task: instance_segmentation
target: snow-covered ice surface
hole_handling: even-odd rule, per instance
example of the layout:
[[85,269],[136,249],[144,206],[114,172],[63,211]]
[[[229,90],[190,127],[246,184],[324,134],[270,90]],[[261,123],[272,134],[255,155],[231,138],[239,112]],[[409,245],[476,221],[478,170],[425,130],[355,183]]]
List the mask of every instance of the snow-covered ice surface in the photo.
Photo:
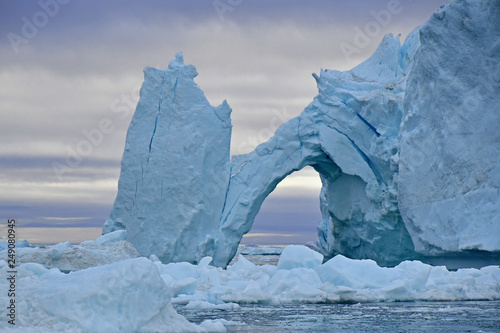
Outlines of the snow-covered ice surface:
[[500,267],[490,266],[479,269],[462,269],[455,271],[449,271],[443,266],[434,267],[417,261],[406,261],[393,268],[380,267],[372,260],[355,260],[339,255],[322,264],[318,259],[319,254],[304,246],[294,246],[288,251],[286,247],[280,258],[279,266],[266,265],[256,266],[240,254],[237,262],[225,270],[201,264],[197,266],[185,263],[172,263],[165,266],[159,262],[155,263],[162,274],[182,278],[182,285],[175,279],[169,284],[173,290],[181,290],[174,293],[172,302],[186,304],[195,301],[211,302],[218,305],[223,302],[238,303],[265,303],[282,304],[298,302],[319,303],[430,300],[454,301],[461,300],[489,300],[500,299]]
[[[48,270],[39,264],[31,263],[19,265],[16,270],[16,328],[26,332],[163,332],[166,327],[171,331],[199,331],[196,326],[188,322],[174,311],[169,302],[170,292],[151,261],[145,258],[136,258],[65,274],[55,268]],[[3,259],[0,264],[2,290],[9,290],[7,277],[12,276],[6,263]],[[3,319],[0,325],[2,331],[13,327]],[[2,304],[8,304],[7,294],[1,293]],[[8,318],[6,307],[2,307],[1,312],[2,318]]]
[[[38,263],[48,268],[57,268],[62,271],[68,272],[107,264],[122,260],[139,257],[139,255],[135,248],[128,242],[123,239],[118,241],[100,244],[96,241],[87,241],[73,247],[69,242],[62,243],[46,248],[36,248],[30,247],[16,248],[16,261],[18,264],[29,263]],[[7,258],[7,250],[0,251],[0,258]]]
[[[154,256],[151,260],[143,257],[123,260],[114,263],[65,274],[56,268],[48,269],[37,263],[26,263],[17,267],[17,327],[26,332],[84,332],[170,332],[179,331],[198,332],[213,331],[224,332],[226,327],[248,326],[245,320],[209,318],[199,326],[190,323],[176,313],[171,305],[185,313],[216,313],[225,312],[238,313],[242,307],[251,304],[283,306],[297,304],[331,304],[403,301],[423,301],[500,300],[500,266],[490,266],[479,269],[464,269],[449,271],[443,267],[435,267],[416,261],[406,261],[393,268],[383,268],[371,260],[354,260],[338,255],[321,265],[321,255],[304,246],[287,246],[280,257],[279,266],[265,265],[255,265],[240,254],[236,263],[226,269],[210,266],[211,257],[203,258],[197,266],[186,262],[163,264]],[[0,261],[0,285],[3,291],[8,289],[8,268],[5,261]],[[0,295],[0,302],[7,305],[8,299],[5,293]],[[7,330],[10,326],[3,320],[0,324],[0,330]],[[74,267],[84,266],[77,261],[85,258],[74,257]],[[6,317],[6,307],[1,307],[0,316]]]
[[[226,269],[210,266],[211,257],[204,257],[197,266],[186,262],[163,264],[156,258],[134,258],[65,274],[56,268],[48,269],[37,263],[26,263],[17,267],[16,305],[17,313],[17,327],[25,332],[78,332],[167,332],[181,331],[198,332],[215,331],[224,332],[228,326],[234,329],[251,324],[236,318],[204,318],[209,320],[198,326],[188,322],[172,308],[172,304],[183,313],[236,313],[249,304],[284,306],[298,304],[331,304],[403,301],[437,301],[500,300],[500,266],[490,266],[479,269],[464,269],[449,271],[443,267],[435,267],[416,261],[406,261],[393,268],[383,268],[371,260],[354,260],[338,255],[321,265],[321,255],[304,246],[290,246],[285,248],[280,257],[279,266],[265,265],[254,265],[241,254],[236,263]],[[7,291],[9,270],[5,261],[0,261],[0,288]],[[5,305],[9,301],[5,292],[0,297],[0,303]],[[4,319],[0,324],[2,332],[10,327]],[[6,307],[1,307],[0,316],[6,319]],[[74,257],[76,267],[83,266],[77,261],[86,259]]]

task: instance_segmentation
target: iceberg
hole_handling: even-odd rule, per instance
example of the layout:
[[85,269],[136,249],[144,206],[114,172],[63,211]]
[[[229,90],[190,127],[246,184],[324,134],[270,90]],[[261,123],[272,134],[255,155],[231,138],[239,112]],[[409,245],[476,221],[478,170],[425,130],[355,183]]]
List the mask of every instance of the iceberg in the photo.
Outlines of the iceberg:
[[[153,262],[145,258],[135,258],[65,274],[55,268],[49,270],[38,264],[23,264],[17,267],[16,303],[17,313],[14,329],[20,328],[25,332],[162,332],[166,330],[173,332],[201,332],[205,331],[177,314],[169,302],[170,293]],[[8,264],[1,259],[0,264],[1,285],[3,290],[8,290]],[[1,331],[7,331],[11,325],[4,319],[0,325]],[[0,296],[4,305],[8,304],[9,300],[6,293]],[[0,312],[3,317],[7,319],[7,308],[3,306]]]
[[223,207],[229,176],[229,154],[231,130],[230,114],[231,110],[226,102],[216,108],[212,107],[192,78],[198,75],[194,66],[184,64],[183,57],[180,52],[165,70],[147,67],[144,72],[145,77],[136,111],[129,127],[122,162],[117,196],[111,213],[103,228],[103,234],[119,230],[127,230],[127,239],[142,256],[155,255],[165,262],[186,261],[195,262],[205,256],[213,253],[216,232]]
[[232,157],[231,176],[214,257],[215,264],[223,266],[231,259],[243,234],[249,231],[262,202],[283,178],[309,164],[320,174],[323,184],[320,197],[322,220],[318,228],[317,249],[328,258],[338,254],[357,259],[373,259],[381,265],[395,265],[406,259],[419,259],[456,267],[500,262],[500,138],[497,130],[500,126],[500,13],[500,3],[488,1],[453,1],[440,9],[425,23],[410,33],[402,45],[391,35],[387,35],[371,57],[352,70],[345,72],[322,70],[320,76],[314,75],[318,85],[319,94],[300,116],[281,126],[270,140],[260,145],[250,154]]
[[[263,201],[286,176],[309,165],[320,173],[323,184],[321,195],[321,211],[324,219],[319,228],[318,247],[325,256],[330,257],[335,253],[341,253],[354,258],[370,257],[384,263],[399,263],[402,259],[414,256],[410,237],[398,212],[396,175],[391,158],[398,153],[398,130],[403,111],[405,74],[398,64],[406,53],[401,52],[399,38],[388,34],[371,58],[349,72],[322,71],[319,77],[315,75],[320,93],[301,115],[282,125],[270,140],[258,146],[255,151],[245,155],[233,156],[231,162],[231,174],[214,255],[214,264],[224,267],[234,255],[242,236],[249,231]],[[405,49],[413,49],[405,45]]]
[[195,67],[184,65],[181,53],[165,70],[147,68],[138,106],[128,131],[117,196],[112,212],[103,229],[104,234],[117,230],[126,230],[127,239],[143,257],[154,255],[164,263],[184,261],[196,264],[205,256],[213,257],[212,265],[226,267],[235,255],[243,235],[249,232],[263,201],[286,176],[307,166],[313,167],[321,177],[320,211],[322,215],[315,247],[327,260],[339,254],[352,259],[371,259],[381,266],[394,266],[405,260],[414,259],[463,266],[481,258],[480,265],[498,263],[500,258],[500,140],[497,130],[500,126],[500,71],[500,4],[495,1],[453,1],[439,9],[429,20],[409,34],[401,46],[399,36],[386,35],[372,57],[349,71],[321,70],[319,75],[314,74],[319,93],[302,113],[277,129],[275,135],[248,154],[229,157],[231,128],[229,107],[226,102],[214,109],[193,80],[196,75]]
[[407,82],[404,111],[400,135],[398,206],[417,252],[429,255],[477,251],[500,251],[500,245],[500,111],[500,3],[496,1],[454,1],[439,10],[420,28],[420,46],[413,60],[413,68]]

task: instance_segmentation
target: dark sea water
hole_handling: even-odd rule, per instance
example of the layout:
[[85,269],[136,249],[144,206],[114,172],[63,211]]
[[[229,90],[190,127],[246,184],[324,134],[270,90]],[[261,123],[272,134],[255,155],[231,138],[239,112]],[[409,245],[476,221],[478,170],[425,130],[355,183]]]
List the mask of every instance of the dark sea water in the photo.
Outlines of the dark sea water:
[[244,325],[233,325],[227,326],[229,332],[357,332],[500,332],[500,301],[470,301],[466,302],[403,302],[381,303],[347,304],[303,304],[278,306],[274,305],[241,305],[240,309],[233,311],[223,311],[219,310],[207,311],[177,309],[179,313],[186,317],[191,322],[199,323],[207,319],[224,319],[244,323]]

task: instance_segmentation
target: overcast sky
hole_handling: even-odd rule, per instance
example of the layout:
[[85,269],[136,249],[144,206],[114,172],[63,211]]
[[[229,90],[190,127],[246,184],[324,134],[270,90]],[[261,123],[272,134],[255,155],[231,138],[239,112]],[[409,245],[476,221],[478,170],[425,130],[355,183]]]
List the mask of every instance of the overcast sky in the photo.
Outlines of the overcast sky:
[[[115,197],[126,132],[136,104],[145,66],[165,68],[178,51],[183,51],[185,63],[195,65],[199,74],[195,80],[214,107],[226,99],[233,110],[232,154],[249,153],[259,143],[267,140],[280,124],[298,115],[318,92],[312,74],[323,68],[345,70],[352,68],[370,55],[386,33],[402,34],[402,42],[408,33],[428,18],[445,1],[441,0],[288,1],[280,0],[154,1],[87,1],[67,0],[3,1],[0,6],[0,207],[4,219],[17,218],[19,227],[49,227],[53,229],[26,229],[25,236],[34,241],[60,241],[95,236],[110,212]],[[299,234],[299,237],[286,236],[295,243],[314,239],[319,218],[319,177],[311,168],[288,176],[264,203],[251,232],[255,234]],[[79,160],[67,159],[87,138],[84,133],[98,128],[103,119],[111,120],[112,130],[92,145],[88,154]],[[256,242],[284,243],[284,238],[266,237],[249,237]],[[80,229],[55,229],[56,228],[94,227],[88,236]]]

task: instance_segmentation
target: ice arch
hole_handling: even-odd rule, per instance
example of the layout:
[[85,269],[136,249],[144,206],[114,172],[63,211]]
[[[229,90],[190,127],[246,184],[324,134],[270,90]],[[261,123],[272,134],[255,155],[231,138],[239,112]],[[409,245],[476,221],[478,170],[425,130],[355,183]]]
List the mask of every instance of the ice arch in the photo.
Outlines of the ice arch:
[[243,235],[250,231],[255,217],[265,199],[286,176],[309,165],[313,167],[322,175],[331,179],[340,170],[321,148],[318,137],[318,132],[315,123],[301,124],[301,118],[295,118],[279,128],[275,136],[265,143],[261,145],[252,153],[233,157],[231,164],[231,172],[225,207],[222,214],[220,229],[216,241],[216,248],[214,263],[220,266],[225,266],[235,253]]
[[215,243],[214,265],[226,266],[233,256],[243,235],[249,231],[262,203],[281,180],[291,173],[309,165],[319,172],[323,183],[320,199],[322,222],[318,229],[318,248],[324,255],[329,256],[339,253],[355,258],[369,258],[377,260],[381,264],[392,264],[414,256],[413,244],[399,213],[397,205],[397,178],[398,134],[403,110],[404,90],[407,62],[407,53],[414,49],[413,39],[409,37],[409,45],[400,46],[399,39],[388,34],[373,55],[366,61],[350,71],[344,72],[322,70],[320,76],[314,76],[318,84],[319,93],[301,115],[282,125],[270,140],[260,145],[250,154],[232,157],[230,179],[224,207]]
[[[389,155],[397,153],[390,143],[396,133],[402,110],[402,97],[396,89],[381,89],[380,85],[367,82],[356,86],[359,90],[354,94],[350,93],[332,94],[332,83],[342,87],[343,81],[331,80],[331,74],[322,71],[321,77],[316,77],[320,93],[299,117],[293,119],[281,126],[270,140],[260,145],[250,154],[234,156],[231,162],[231,174],[225,203],[215,244],[214,265],[225,266],[234,255],[243,235],[249,231],[264,200],[286,176],[307,166],[311,166],[320,174],[323,184],[321,195],[322,222],[318,230],[318,249],[328,256],[341,253],[360,258],[373,258],[384,264],[390,264],[410,255],[413,251],[411,240],[397,211],[395,198],[390,198],[394,187],[392,166],[380,154]],[[387,46],[395,46],[396,39],[386,38]],[[322,93],[327,88],[330,92],[327,99]],[[373,124],[384,125],[377,129]],[[381,96],[386,104],[381,105]]]

